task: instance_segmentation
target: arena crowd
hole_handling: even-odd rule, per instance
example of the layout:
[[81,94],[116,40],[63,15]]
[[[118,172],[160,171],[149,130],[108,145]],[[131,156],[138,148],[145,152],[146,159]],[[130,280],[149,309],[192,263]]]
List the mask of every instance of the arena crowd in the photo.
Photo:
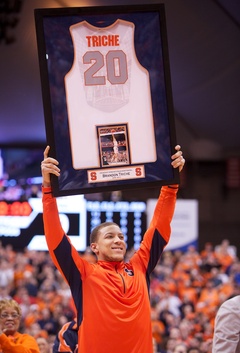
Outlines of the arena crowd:
[[[152,276],[150,291],[153,340],[155,352],[164,353],[191,352],[192,347],[201,353],[210,353],[216,312],[221,303],[227,299],[240,293],[240,262],[237,256],[235,247],[229,244],[228,240],[224,240],[219,245],[214,247],[211,243],[206,243],[204,249],[200,252],[191,245],[186,252],[165,250]],[[57,334],[63,325],[75,317],[75,310],[70,291],[64,280],[53,264],[48,252],[27,250],[21,251],[14,251],[11,245],[4,246],[0,245],[0,298],[13,298],[19,303],[22,313],[21,331],[29,334],[36,338],[43,337],[52,345]],[[82,255],[90,262],[96,262],[95,257],[88,248]],[[128,250],[126,257],[130,256],[133,250]]]

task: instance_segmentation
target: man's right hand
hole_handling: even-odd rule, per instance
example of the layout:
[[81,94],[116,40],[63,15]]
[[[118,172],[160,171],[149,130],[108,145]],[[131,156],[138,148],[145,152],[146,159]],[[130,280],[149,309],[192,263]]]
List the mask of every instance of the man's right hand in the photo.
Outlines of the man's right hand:
[[60,170],[58,167],[59,162],[55,159],[50,157],[48,157],[49,149],[50,151],[50,146],[47,146],[45,150],[44,151],[44,159],[41,163],[41,169],[43,180],[43,185],[44,187],[48,187],[51,186],[50,178],[50,174],[55,174],[53,175],[59,176],[60,174]]

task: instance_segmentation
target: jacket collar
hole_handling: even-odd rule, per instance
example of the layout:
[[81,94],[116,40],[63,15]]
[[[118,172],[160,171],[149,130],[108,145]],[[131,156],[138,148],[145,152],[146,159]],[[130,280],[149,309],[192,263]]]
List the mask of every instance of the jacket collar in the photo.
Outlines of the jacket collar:
[[124,268],[124,262],[122,261],[119,262],[115,261],[103,261],[101,260],[97,262],[98,265],[105,269],[112,270],[117,270],[115,269],[119,270]]

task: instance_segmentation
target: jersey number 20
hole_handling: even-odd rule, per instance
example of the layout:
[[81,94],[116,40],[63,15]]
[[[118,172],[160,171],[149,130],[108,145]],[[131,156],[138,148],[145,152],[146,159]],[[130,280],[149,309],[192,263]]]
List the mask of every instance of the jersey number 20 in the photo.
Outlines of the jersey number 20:
[[[84,73],[85,84],[86,86],[93,85],[106,85],[106,79],[112,84],[123,84],[128,80],[127,63],[126,54],[120,50],[111,50],[105,56],[101,52],[97,51],[89,51],[84,54],[83,59],[83,64],[92,64]],[[99,70],[105,66],[106,66],[106,77],[102,75],[97,75]]]

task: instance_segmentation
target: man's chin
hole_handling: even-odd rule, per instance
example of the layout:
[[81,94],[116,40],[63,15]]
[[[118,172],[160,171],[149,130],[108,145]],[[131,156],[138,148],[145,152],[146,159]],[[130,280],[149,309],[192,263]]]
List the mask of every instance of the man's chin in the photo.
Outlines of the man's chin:
[[116,256],[112,256],[110,260],[110,261],[115,262],[119,262],[123,261],[124,257],[123,255],[114,255]]

